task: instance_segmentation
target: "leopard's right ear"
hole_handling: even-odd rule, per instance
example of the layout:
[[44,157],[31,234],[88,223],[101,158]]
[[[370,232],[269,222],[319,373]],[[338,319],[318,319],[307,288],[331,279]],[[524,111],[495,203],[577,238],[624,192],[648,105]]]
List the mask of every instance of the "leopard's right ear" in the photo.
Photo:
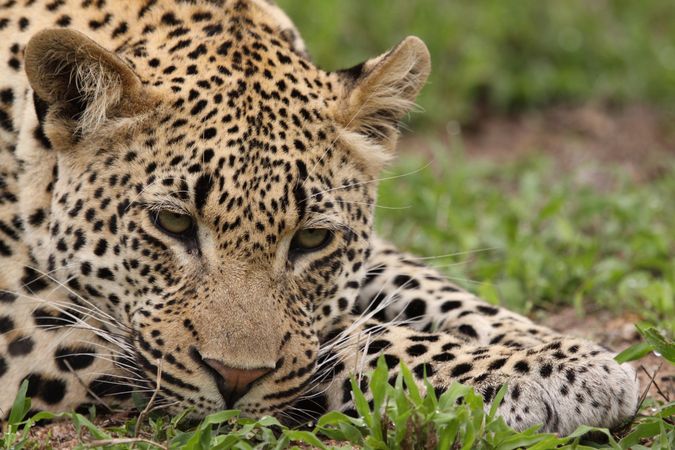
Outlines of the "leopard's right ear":
[[36,111],[41,120],[54,118],[62,123],[73,133],[84,135],[91,133],[110,120],[131,117],[139,113],[143,105],[142,84],[140,80],[128,65],[114,53],[105,49],[83,34],[72,30],[60,29],[49,29],[37,33],[28,43],[25,52],[25,70],[29,81],[34,91]]
[[431,69],[429,52],[425,44],[418,38],[411,35],[389,51],[381,55],[349,69],[338,72],[344,87],[342,99],[338,103],[335,115],[341,128],[341,137],[374,174],[380,171],[385,162],[392,157],[397,140],[399,120],[414,107],[415,98],[424,85]]

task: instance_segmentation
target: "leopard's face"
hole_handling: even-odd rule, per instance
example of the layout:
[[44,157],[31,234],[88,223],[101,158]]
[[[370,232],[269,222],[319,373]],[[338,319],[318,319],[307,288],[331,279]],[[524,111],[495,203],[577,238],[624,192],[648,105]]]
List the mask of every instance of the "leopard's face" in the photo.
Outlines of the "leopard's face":
[[[116,319],[119,329],[127,333],[132,350],[132,364],[149,380],[154,380],[158,365],[162,364],[164,396],[187,403],[204,413],[235,406],[250,414],[271,413],[295,398],[315,369],[321,324],[352,307],[368,248],[375,188],[372,177],[359,168],[337,134],[326,93],[310,103],[266,100],[264,108],[247,109],[244,101],[231,103],[224,113],[214,101],[237,85],[204,92],[200,98],[209,98],[203,114],[216,107],[219,111],[206,121],[191,113],[199,101],[167,93],[148,117],[130,129],[116,130],[114,137],[90,137],[75,144],[74,150],[61,153],[53,203],[51,253],[59,279]],[[241,398],[222,384],[218,366],[264,373]],[[311,120],[294,121],[305,113],[312,116]],[[182,101],[184,106],[178,109],[171,107]]]
[[253,28],[254,32],[237,42],[208,39],[183,53],[157,48],[150,60],[125,61],[81,35],[67,30],[48,30],[33,38],[26,51],[27,74],[35,91],[38,114],[58,160],[52,196],[46,257],[50,271],[97,320],[96,325],[120,348],[112,350],[118,366],[138,388],[151,389],[161,366],[161,398],[179,411],[189,406],[199,416],[227,407],[240,409],[247,415],[273,414],[303,394],[316,369],[319,345],[330,323],[353,306],[368,255],[377,174],[395,140],[394,125],[428,74],[428,54],[419,40],[408,40],[389,53],[345,72],[323,73],[275,38],[266,37],[267,27]]

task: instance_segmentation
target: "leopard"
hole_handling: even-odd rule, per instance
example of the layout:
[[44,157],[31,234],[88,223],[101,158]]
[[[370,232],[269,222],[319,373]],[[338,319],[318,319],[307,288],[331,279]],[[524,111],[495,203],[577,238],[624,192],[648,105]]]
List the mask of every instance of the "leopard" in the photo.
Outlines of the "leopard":
[[410,35],[384,53],[347,69],[324,71],[313,62],[296,26],[274,1],[261,0],[5,0],[0,5],[0,286],[0,413],[5,419],[22,384],[35,410],[86,411],[91,407],[132,410],[136,398],[155,396],[155,407],[199,418],[224,409],[238,409],[245,417],[275,416],[288,423],[303,423],[331,410],[356,414],[350,380],[361,380],[383,360],[391,380],[406,366],[421,389],[443,394],[455,381],[473,387],[491,408],[498,391],[506,386],[496,410],[509,426],[521,430],[540,424],[542,430],[567,435],[581,424],[614,428],[635,414],[639,388],[633,367],[615,362],[612,351],[581,338],[561,334],[473,295],[415,256],[401,251],[372,231],[379,176],[395,156],[401,121],[411,112],[431,70],[430,53],[421,39]]

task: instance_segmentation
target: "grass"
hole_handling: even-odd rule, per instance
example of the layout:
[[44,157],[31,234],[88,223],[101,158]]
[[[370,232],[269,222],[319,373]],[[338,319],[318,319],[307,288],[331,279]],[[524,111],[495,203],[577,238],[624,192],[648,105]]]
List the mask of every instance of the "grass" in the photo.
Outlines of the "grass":
[[353,395],[360,418],[349,417],[339,412],[325,414],[311,430],[295,430],[282,426],[275,418],[267,417],[256,420],[241,418],[237,411],[223,411],[209,416],[197,426],[184,432],[179,425],[183,417],[149,419],[147,423],[138,423],[133,419],[116,428],[103,430],[82,415],[74,413],[57,414],[39,413],[31,419],[22,420],[30,407],[30,399],[25,398],[27,383],[23,384],[10,415],[9,428],[0,441],[6,449],[21,450],[35,447],[37,443],[27,438],[27,432],[36,420],[62,418],[73,422],[80,436],[89,436],[82,448],[129,449],[181,449],[190,450],[213,449],[279,449],[302,446],[322,449],[337,448],[392,449],[496,449],[507,450],[526,447],[530,449],[576,449],[599,448],[628,449],[645,448],[639,444],[648,439],[653,449],[671,449],[675,443],[675,426],[672,421],[675,410],[675,402],[660,406],[651,415],[638,415],[619,437],[605,429],[581,426],[567,438],[538,432],[536,426],[520,432],[512,431],[496,413],[497,406],[507,390],[505,385],[499,390],[490,409],[486,411],[482,397],[466,386],[455,383],[438,398],[430,386],[421,394],[410,372],[403,364],[394,385],[388,383],[388,369],[382,357],[368,381],[373,397],[372,405],[367,401],[356,380],[352,380]]
[[[385,176],[380,191],[377,225],[382,234],[414,253],[430,256],[445,255],[428,261],[461,284],[490,301],[521,312],[572,305],[581,312],[585,309],[609,308],[618,313],[626,310],[640,311],[645,319],[659,324],[671,334],[675,331],[675,269],[672,262],[675,251],[675,210],[671,201],[675,196],[675,158],[661,175],[647,183],[636,184],[625,172],[591,163],[570,174],[561,175],[555,160],[542,155],[506,162],[466,160],[460,149],[452,151],[438,147],[431,161],[423,157],[407,156]],[[601,188],[580,180],[586,172],[595,170],[592,179],[605,179]]]
[[[659,177],[637,186],[623,173],[611,170],[601,189],[578,181],[577,173],[560,174],[550,158],[537,156],[506,163],[466,159],[460,150],[449,152],[438,149],[430,164],[422,157],[406,157],[386,174],[380,192],[377,228],[402,246],[423,255],[451,254],[431,260],[439,269],[491,301],[525,313],[573,304],[581,310],[602,307],[617,312],[627,309],[640,311],[646,322],[640,329],[646,341],[619,355],[624,360],[637,359],[654,350],[663,356],[666,364],[675,364],[675,345],[667,337],[673,333],[674,242],[675,212],[669,202],[675,197],[675,163]],[[40,444],[26,433],[38,419],[60,417],[74,424],[81,436],[81,448],[130,449],[183,449],[352,447],[372,449],[445,448],[453,442],[453,448],[512,449],[524,446],[537,449],[558,448],[671,448],[675,445],[674,404],[648,399],[635,419],[619,431],[593,430],[583,427],[569,437],[561,438],[532,429],[517,433],[510,429],[491,411],[485,411],[482,398],[466,386],[454,385],[437,399],[432,392],[421,394],[411,385],[407,370],[391,387],[381,366],[371,377],[370,385],[376,399],[370,407],[355,382],[353,392],[360,418],[350,418],[337,412],[329,413],[307,429],[287,429],[270,417],[254,420],[241,418],[235,410],[216,413],[195,426],[184,421],[184,416],[132,418],[116,426],[99,427],[92,422],[94,415],[40,413],[31,419],[25,418],[30,405],[23,389],[15,404],[7,431],[0,439],[0,448],[29,449]]]
[[345,68],[381,53],[409,34],[419,35],[430,48],[434,68],[431,78],[420,99],[428,113],[415,119],[433,126],[442,126],[450,120],[465,122],[479,119],[487,111],[498,114],[540,107],[553,103],[595,100],[605,100],[613,102],[646,101],[674,111],[675,97],[675,29],[671,25],[675,20],[675,9],[671,0],[615,1],[570,0],[552,5],[538,0],[522,0],[517,2],[458,0],[277,0],[298,25],[311,53],[320,66],[331,70]]

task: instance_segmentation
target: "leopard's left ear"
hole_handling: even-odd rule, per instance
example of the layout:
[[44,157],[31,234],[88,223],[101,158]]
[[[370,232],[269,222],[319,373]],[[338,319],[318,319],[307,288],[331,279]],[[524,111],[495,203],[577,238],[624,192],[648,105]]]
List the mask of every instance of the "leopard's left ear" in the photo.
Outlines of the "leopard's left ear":
[[85,135],[94,131],[110,120],[133,116],[137,113],[143,98],[141,81],[128,65],[114,53],[107,50],[83,34],[72,30],[62,29],[48,29],[37,33],[28,43],[25,52],[25,68],[27,76],[35,95],[36,110],[40,119],[54,119],[68,133],[76,133]]
[[343,99],[338,103],[336,114],[337,120],[342,127],[341,133],[344,140],[351,141],[352,147],[361,147],[356,151],[372,165],[382,164],[392,156],[397,141],[399,120],[415,106],[414,101],[426,81],[431,69],[430,56],[426,46],[418,37],[410,36],[386,53],[349,69],[338,72],[344,87]]

